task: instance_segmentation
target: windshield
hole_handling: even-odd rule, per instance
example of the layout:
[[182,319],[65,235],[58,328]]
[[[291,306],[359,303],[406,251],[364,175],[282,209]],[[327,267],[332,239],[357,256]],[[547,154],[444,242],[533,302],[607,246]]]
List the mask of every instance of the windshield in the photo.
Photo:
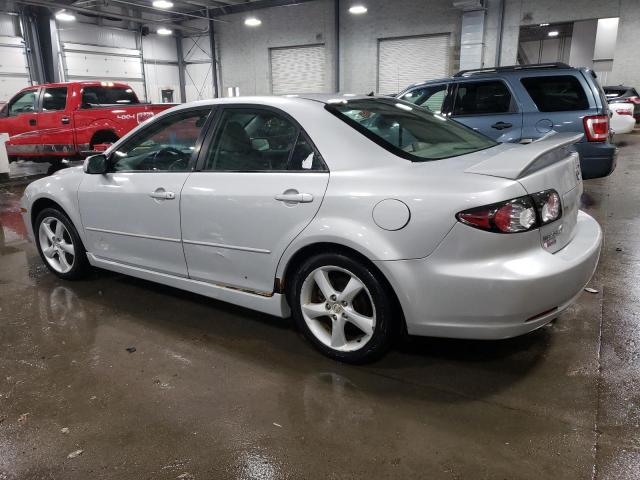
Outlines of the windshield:
[[420,107],[396,99],[370,98],[327,104],[326,109],[357,130],[392,153],[412,161],[437,160],[461,155],[485,149],[497,145],[494,141],[458,123]]
[[126,87],[114,87],[97,86],[93,87],[84,87],[82,95],[82,101],[83,107],[87,107],[105,105],[129,105],[138,104],[139,101],[135,93],[131,88]]

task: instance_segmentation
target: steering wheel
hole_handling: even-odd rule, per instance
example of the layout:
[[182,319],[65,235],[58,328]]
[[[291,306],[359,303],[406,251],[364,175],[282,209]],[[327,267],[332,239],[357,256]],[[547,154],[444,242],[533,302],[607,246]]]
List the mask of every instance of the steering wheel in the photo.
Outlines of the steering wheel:
[[189,158],[181,151],[173,147],[165,147],[154,153],[152,157],[152,161],[155,167],[159,166],[158,163],[163,167],[167,163],[169,164],[167,168],[160,168],[162,170],[184,170],[187,166]]

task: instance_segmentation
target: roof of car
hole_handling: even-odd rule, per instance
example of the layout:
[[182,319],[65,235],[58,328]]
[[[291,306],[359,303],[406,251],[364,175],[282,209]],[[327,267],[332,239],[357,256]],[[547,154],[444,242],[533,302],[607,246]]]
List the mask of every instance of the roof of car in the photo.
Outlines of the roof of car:
[[374,95],[375,96],[360,94],[302,94],[275,96],[253,96],[231,97],[209,99],[186,103],[180,105],[175,109],[187,108],[210,105],[223,104],[236,104],[240,105],[247,104],[254,104],[277,107],[285,105],[300,104],[314,105],[322,106],[333,103],[339,103],[351,100],[360,100],[378,98],[392,99],[393,97]]

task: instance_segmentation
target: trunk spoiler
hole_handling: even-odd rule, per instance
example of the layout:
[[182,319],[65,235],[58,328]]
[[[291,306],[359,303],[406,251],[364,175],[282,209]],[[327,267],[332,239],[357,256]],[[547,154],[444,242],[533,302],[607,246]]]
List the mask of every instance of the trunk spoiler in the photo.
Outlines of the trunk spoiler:
[[479,174],[516,180],[559,161],[566,157],[571,153],[568,148],[581,140],[584,134],[580,133],[559,133],[553,132],[527,145],[514,144],[512,148],[507,149],[488,159],[466,169],[465,173]]

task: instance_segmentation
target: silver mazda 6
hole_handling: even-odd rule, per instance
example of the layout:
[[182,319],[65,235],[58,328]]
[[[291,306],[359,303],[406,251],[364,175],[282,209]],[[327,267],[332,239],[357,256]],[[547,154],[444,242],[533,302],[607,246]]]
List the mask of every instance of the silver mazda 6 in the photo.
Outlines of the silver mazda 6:
[[168,285],[280,317],[293,316],[300,330],[322,353],[344,362],[366,362],[383,354],[396,334],[477,339],[499,339],[521,335],[545,325],[569,306],[590,279],[597,265],[602,239],[599,223],[578,208],[582,187],[578,155],[571,148],[581,135],[554,134],[527,145],[498,144],[468,128],[428,110],[391,98],[361,96],[249,97],[198,102],[172,108],[141,125],[102,154],[89,157],[82,168],[70,168],[29,184],[22,201],[24,220],[48,269],[63,279],[79,279],[94,266]]

